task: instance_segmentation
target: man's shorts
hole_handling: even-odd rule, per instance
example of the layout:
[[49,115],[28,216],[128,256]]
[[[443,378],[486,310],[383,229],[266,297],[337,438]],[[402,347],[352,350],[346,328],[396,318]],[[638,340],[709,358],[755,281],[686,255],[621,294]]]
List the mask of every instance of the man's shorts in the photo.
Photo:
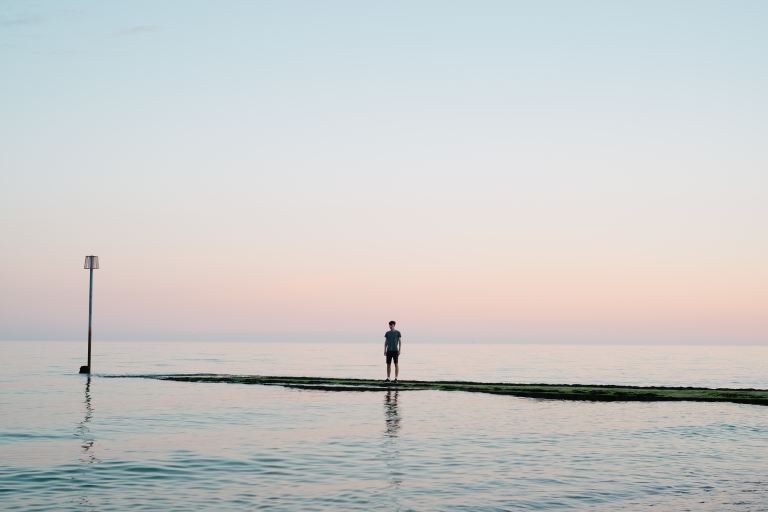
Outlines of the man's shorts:
[[393,360],[395,364],[398,364],[398,352],[396,351],[389,351],[387,352],[386,353],[386,364],[390,365]]

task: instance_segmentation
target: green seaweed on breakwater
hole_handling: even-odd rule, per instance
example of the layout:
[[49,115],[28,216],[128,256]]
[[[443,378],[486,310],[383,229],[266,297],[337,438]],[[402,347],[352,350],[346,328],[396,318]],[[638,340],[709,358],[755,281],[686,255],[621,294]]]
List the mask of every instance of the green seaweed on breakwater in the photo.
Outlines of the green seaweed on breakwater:
[[202,374],[173,374],[169,375],[116,375],[111,377],[149,378],[167,381],[267,385],[301,389],[331,391],[381,391],[394,390],[403,391],[430,390],[471,392],[541,399],[593,401],[674,401],[727,402],[743,404],[768,405],[768,390],[758,389],[707,388],[685,387],[653,387],[606,385],[560,384],[527,384],[450,381],[400,381],[396,384],[377,380],[310,377]]

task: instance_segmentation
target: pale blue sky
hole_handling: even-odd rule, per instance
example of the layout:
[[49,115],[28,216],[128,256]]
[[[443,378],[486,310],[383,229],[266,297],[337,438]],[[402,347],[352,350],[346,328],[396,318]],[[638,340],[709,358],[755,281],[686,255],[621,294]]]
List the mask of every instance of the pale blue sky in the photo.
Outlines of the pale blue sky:
[[97,275],[97,332],[104,338],[294,339],[365,338],[396,316],[420,339],[537,341],[768,342],[768,151],[764,136],[768,131],[768,2],[683,1],[490,2],[0,2],[0,338],[79,338],[83,331],[84,272],[79,267],[86,252],[100,254],[104,266]]

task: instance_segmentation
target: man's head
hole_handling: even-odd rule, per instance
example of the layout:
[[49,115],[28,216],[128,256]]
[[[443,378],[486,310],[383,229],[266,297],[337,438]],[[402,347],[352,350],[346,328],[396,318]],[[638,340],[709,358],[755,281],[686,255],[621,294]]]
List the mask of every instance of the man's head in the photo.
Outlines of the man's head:
[[389,321],[389,326],[390,330],[394,330],[396,323],[393,319],[392,321]]

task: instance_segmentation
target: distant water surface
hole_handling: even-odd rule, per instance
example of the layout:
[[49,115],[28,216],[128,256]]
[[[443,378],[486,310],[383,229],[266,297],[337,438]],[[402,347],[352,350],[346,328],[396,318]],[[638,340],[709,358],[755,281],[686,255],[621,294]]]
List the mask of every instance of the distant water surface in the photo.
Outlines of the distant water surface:
[[[0,342],[0,509],[7,510],[365,510],[712,510],[768,510],[768,407],[731,404],[562,402],[453,392],[326,392],[231,384],[179,383],[140,379],[105,379],[100,374],[174,373],[196,372],[361,377],[381,377],[384,369],[381,344],[159,343],[100,343],[95,346],[94,375],[90,380],[75,373],[83,358],[84,343],[46,342]],[[525,382],[768,387],[768,347],[553,346],[452,344],[434,345],[405,344],[402,356],[403,378]]]

